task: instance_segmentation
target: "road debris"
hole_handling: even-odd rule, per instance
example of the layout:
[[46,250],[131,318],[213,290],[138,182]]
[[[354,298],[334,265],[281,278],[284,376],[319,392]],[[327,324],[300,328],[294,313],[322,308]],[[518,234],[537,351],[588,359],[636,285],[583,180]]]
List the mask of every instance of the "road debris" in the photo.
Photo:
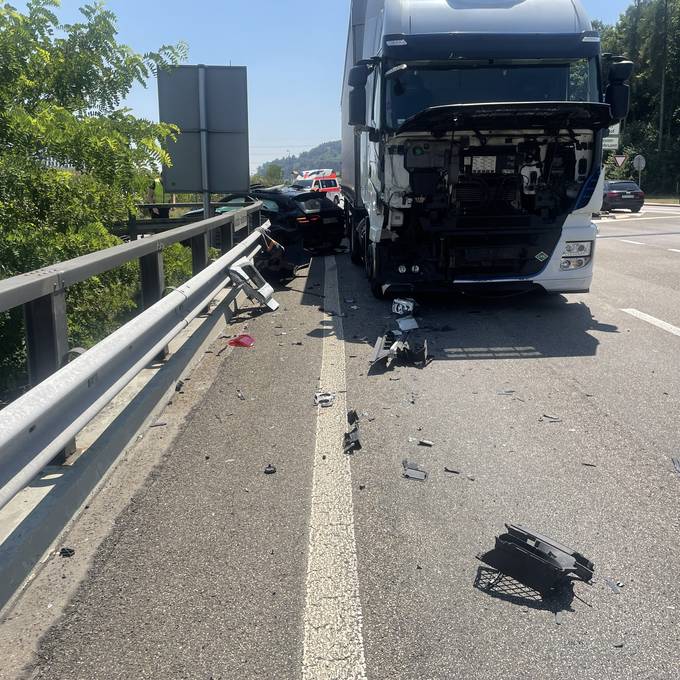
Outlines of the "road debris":
[[604,580],[605,584],[615,593],[617,594],[621,592],[621,588],[624,584],[609,577],[605,577]]
[[617,643],[616,644],[615,642],[613,646],[616,648],[623,648],[624,646],[624,642],[622,641]]
[[410,437],[408,438],[410,443],[416,443],[420,446],[427,447],[432,447],[434,446],[434,442],[430,440],[414,438],[415,437]]
[[427,340],[424,341],[423,345],[412,347],[408,340],[402,337],[398,338],[395,332],[389,331],[383,335],[378,337],[375,343],[373,353],[370,360],[372,366],[382,361],[386,361],[386,365],[389,369],[394,363],[406,364],[424,368],[427,364],[429,359],[428,352]]
[[459,475],[462,473],[458,470],[454,469],[447,466],[445,466],[444,469],[444,471],[451,474]]
[[349,410],[347,414],[347,420],[349,425],[352,426],[359,422],[359,416],[356,410]]
[[361,446],[358,424],[355,424],[350,431],[346,432],[344,436],[343,449],[345,454],[351,454],[358,450],[362,450],[362,444]]
[[475,477],[469,474],[466,475],[466,476],[469,481],[475,481]]
[[596,468],[597,466],[597,465],[592,463],[586,462],[582,462],[581,465],[587,467]]
[[344,301],[346,304],[355,304],[356,302],[355,298],[351,297],[346,297],[345,296]]
[[406,317],[398,318],[397,323],[399,328],[402,332],[406,332],[420,328],[419,327],[418,322],[411,316]]
[[271,464],[268,464],[264,469],[264,474],[267,475],[271,475],[276,473],[277,472],[276,467]]
[[316,392],[314,396],[314,401],[315,405],[323,408],[327,408],[333,406],[336,398],[336,394],[331,392]]
[[516,391],[511,389],[506,389],[504,390],[499,390],[497,391],[497,395],[502,396],[507,396],[514,395]]
[[506,524],[507,532],[497,537],[494,549],[477,556],[479,560],[501,573],[543,594],[553,591],[573,576],[586,582],[591,582],[595,565],[579,553],[556,542],[552,539],[519,526]]
[[252,348],[255,344],[255,339],[251,336],[247,334],[241,334],[229,340],[227,344],[232,347]]
[[421,481],[425,481],[428,476],[427,472],[421,468],[418,464],[411,462],[406,459],[402,460],[403,473],[403,477],[408,479],[412,479]]
[[676,472],[680,474],[680,458],[677,458],[673,457],[671,459]]
[[167,426],[167,422],[165,421],[158,421],[150,425],[151,428],[154,428],[163,427]]
[[75,549],[66,547],[62,547],[59,552],[59,556],[63,558],[70,558],[74,556],[75,554]]
[[176,383],[175,387],[175,391],[179,393],[183,390],[185,384],[184,380],[180,380]]
[[411,315],[415,309],[416,304],[414,299],[407,298],[397,298],[393,300],[392,309],[392,313],[402,316],[407,315]]
[[541,418],[539,418],[539,422],[543,422],[544,421],[557,423],[558,422],[562,422],[562,419],[560,417],[548,414],[543,414]]
[[236,392],[239,399],[242,400],[246,400],[246,398],[242,392],[238,387],[236,391]]
[[558,611],[556,612],[555,613],[555,621],[556,625],[561,625],[563,622],[563,611]]

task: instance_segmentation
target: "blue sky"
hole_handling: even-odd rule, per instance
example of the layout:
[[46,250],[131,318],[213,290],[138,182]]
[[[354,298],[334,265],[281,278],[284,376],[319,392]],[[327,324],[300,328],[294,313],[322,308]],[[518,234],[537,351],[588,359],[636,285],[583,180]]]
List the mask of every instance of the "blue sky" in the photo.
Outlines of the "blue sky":
[[[164,43],[173,43],[183,40],[189,44],[189,63],[246,65],[248,69],[251,159],[252,169],[264,161],[290,153],[295,154],[319,143],[340,138],[339,100],[350,0],[327,0],[320,2],[303,3],[292,0],[192,0],[106,0],[106,5],[118,16],[120,40],[140,52],[154,49]],[[158,117],[155,81],[146,88],[135,88],[127,103],[138,115],[154,119]],[[582,0],[591,17],[612,23],[629,4],[629,0]],[[62,0],[59,16],[66,22],[78,20],[78,9],[85,0]],[[14,1],[16,7],[25,4]]]

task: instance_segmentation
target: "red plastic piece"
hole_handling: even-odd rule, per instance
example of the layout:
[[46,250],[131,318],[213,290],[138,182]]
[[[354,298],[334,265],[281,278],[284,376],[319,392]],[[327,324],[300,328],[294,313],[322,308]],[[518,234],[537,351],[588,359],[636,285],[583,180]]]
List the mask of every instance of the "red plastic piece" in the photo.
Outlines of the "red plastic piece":
[[234,347],[242,347],[249,348],[253,347],[255,343],[255,339],[251,336],[246,334],[241,334],[232,339],[228,341],[228,345]]

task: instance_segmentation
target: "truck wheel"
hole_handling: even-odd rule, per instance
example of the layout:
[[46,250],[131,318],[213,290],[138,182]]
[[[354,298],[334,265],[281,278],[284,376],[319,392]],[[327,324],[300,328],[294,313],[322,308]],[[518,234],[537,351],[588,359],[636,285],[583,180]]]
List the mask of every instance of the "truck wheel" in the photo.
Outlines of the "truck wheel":
[[357,265],[361,265],[363,260],[360,240],[357,233],[356,227],[350,223],[349,229],[350,251],[350,256],[351,262]]
[[378,263],[378,249],[374,243],[367,241],[365,260],[365,267],[371,290],[374,297],[381,300],[385,299],[385,295],[382,288],[384,282],[376,275],[379,270]]

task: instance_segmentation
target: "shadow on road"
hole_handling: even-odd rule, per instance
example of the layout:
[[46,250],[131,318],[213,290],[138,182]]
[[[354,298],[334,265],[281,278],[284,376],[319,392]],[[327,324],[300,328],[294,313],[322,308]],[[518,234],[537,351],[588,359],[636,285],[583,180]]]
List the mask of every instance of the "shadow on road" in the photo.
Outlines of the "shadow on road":
[[549,611],[556,614],[562,611],[573,611],[572,603],[574,598],[573,585],[571,581],[566,582],[558,592],[546,597],[539,592],[492,568],[479,566],[473,586],[492,597],[528,608]]

